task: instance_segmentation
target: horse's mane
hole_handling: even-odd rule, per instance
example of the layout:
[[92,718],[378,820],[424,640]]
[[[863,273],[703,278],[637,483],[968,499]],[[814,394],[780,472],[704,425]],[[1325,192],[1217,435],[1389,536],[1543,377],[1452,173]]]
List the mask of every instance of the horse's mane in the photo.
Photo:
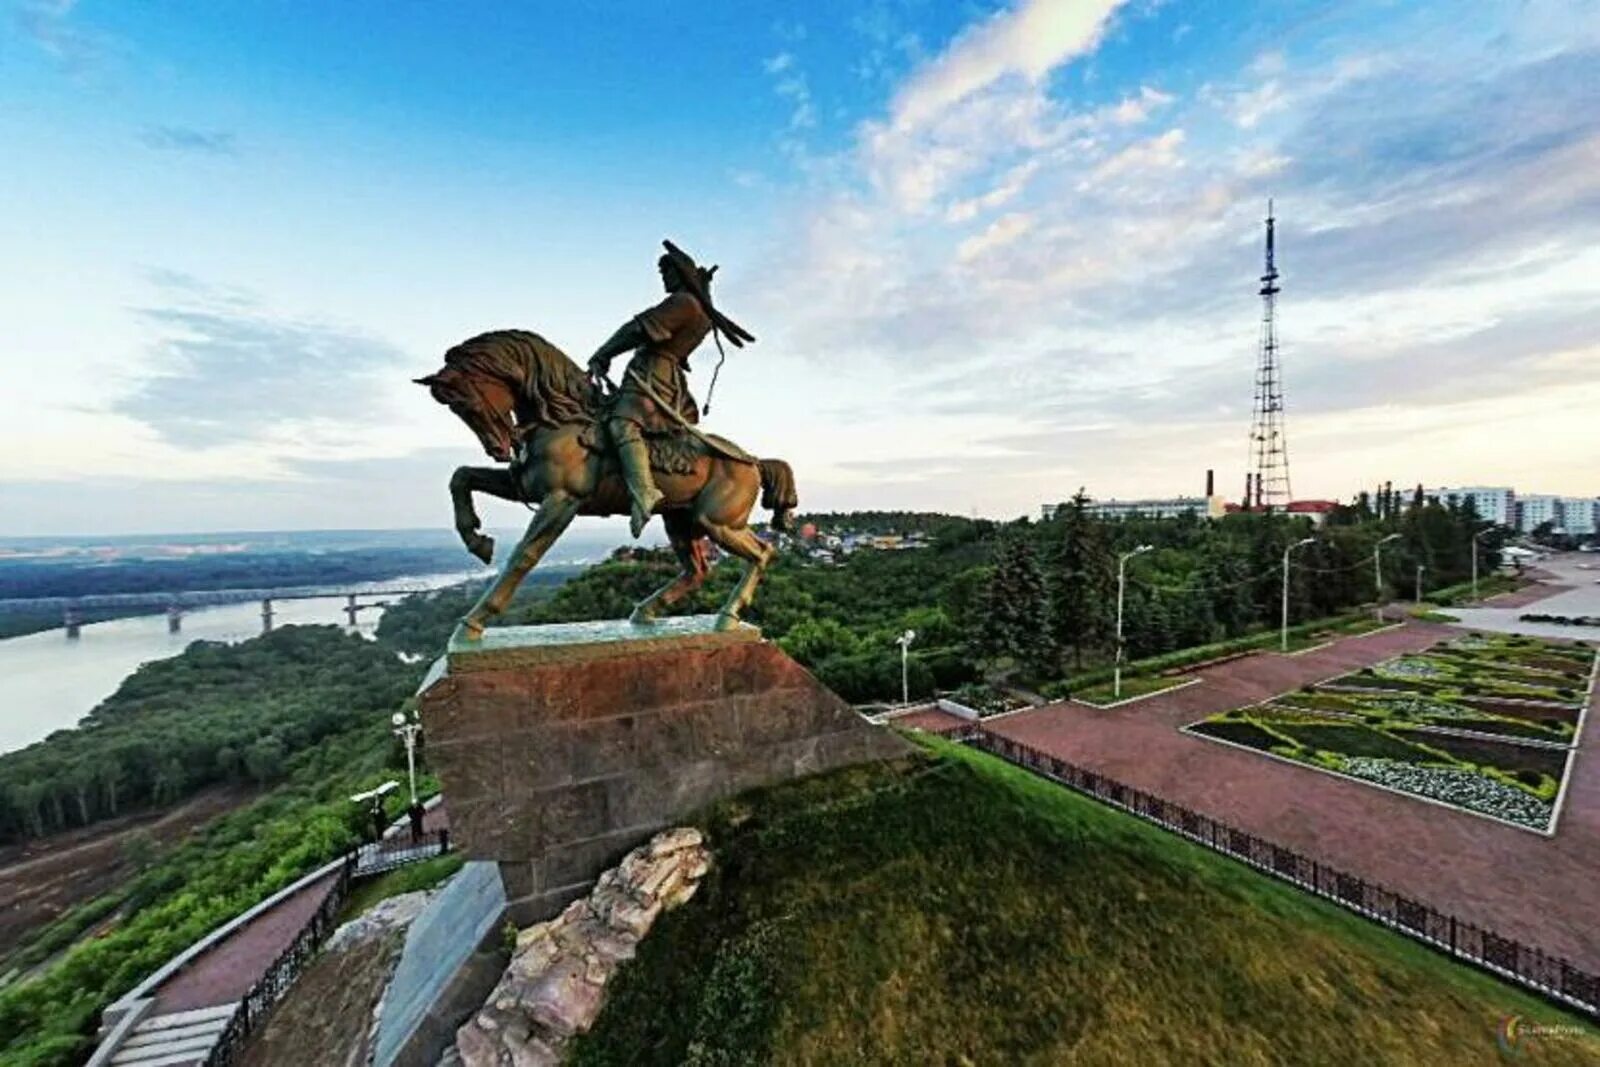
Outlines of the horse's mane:
[[443,357],[446,365],[470,374],[495,377],[511,385],[525,402],[520,413],[523,420],[549,429],[570,424],[591,424],[596,422],[599,396],[583,370],[555,345],[535,333],[521,330],[497,330],[478,335],[450,348]]

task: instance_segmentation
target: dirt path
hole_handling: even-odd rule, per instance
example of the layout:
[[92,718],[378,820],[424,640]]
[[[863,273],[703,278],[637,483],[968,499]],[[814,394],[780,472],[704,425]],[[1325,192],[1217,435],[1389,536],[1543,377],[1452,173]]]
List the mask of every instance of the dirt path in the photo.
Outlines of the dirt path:
[[1591,729],[1573,763],[1557,834],[1552,838],[1180,733],[1177,728],[1215,712],[1248,704],[1408,651],[1419,650],[1461,630],[1413,623],[1398,629],[1343,639],[1323,649],[1290,656],[1261,654],[1199,672],[1202,682],[1109,711],[1071,702],[1054,704],[986,721],[988,729],[1236,826],[1484,926],[1564,956],[1583,968],[1600,972],[1600,907],[1596,902],[1595,879],[1600,867],[1600,754]]
[[122,818],[58,834],[42,840],[0,849],[0,960],[15,950],[27,935],[54,920],[64,912],[117,886],[134,872],[141,840],[162,851],[181,842],[220,816],[244,804],[255,792],[239,786],[206,790],[174,808]]

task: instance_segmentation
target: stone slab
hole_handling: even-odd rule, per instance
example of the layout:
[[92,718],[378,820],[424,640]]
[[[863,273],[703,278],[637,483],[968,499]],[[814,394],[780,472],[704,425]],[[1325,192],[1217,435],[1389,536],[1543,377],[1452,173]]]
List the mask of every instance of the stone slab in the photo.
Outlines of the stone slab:
[[471,858],[499,862],[512,920],[522,925],[547,918],[586,890],[601,871],[651,834],[741,790],[906,752],[908,745],[890,729],[870,723],[751,626],[724,633],[712,629],[713,616],[698,616],[647,628],[616,623],[492,629],[480,645],[450,651],[422,689],[419,701],[429,758],[450,798],[453,841]]
[[733,630],[717,631],[715,614],[667,618],[639,625],[626,620],[607,620],[534,626],[489,627],[478,640],[468,640],[459,632],[451,637],[446,654],[447,670],[453,673],[497,670],[556,661],[573,661],[654,653],[668,647],[680,650],[706,648],[760,640],[760,630],[742,622]]

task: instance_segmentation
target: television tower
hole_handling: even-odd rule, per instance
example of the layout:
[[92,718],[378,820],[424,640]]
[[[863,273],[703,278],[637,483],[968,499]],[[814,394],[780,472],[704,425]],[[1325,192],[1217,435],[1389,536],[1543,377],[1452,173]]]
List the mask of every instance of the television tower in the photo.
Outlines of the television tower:
[[1251,465],[1254,469],[1254,497],[1245,501],[1246,507],[1261,507],[1268,510],[1285,508],[1292,498],[1284,426],[1283,387],[1275,320],[1275,302],[1279,289],[1274,254],[1274,219],[1272,201],[1269,199],[1265,245],[1265,271],[1260,280],[1263,306],[1252,424],[1250,433]]

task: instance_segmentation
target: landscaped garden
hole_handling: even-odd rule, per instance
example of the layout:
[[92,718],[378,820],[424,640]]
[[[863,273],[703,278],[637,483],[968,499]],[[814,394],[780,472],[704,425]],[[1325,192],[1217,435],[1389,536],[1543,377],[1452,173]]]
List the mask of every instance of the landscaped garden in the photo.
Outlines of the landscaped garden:
[[1549,830],[1595,670],[1595,650],[1580,643],[1565,644],[1518,636],[1472,634],[1415,654],[1408,654],[1245,708],[1228,711],[1185,727],[1188,732],[1261,751],[1541,831]]

